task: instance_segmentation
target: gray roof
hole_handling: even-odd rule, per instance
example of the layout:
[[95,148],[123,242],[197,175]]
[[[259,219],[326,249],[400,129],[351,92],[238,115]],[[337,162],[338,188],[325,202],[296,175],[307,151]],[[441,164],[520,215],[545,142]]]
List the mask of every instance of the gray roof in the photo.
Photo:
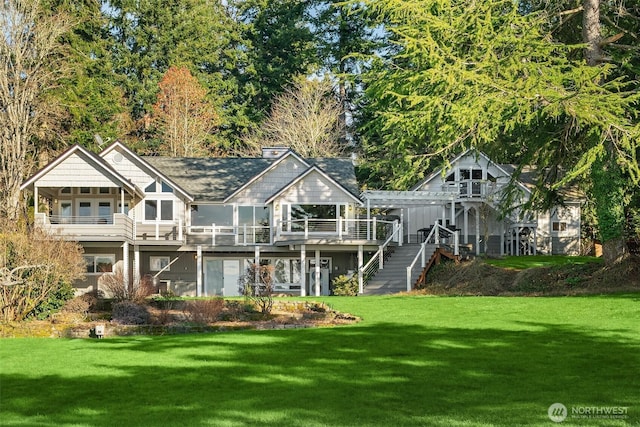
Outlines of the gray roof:
[[[279,159],[261,158],[184,158],[147,156],[143,159],[156,168],[199,201],[221,202],[238,189]],[[350,159],[344,158],[318,158],[314,159],[304,159],[309,163],[318,167],[358,198],[359,190],[353,165]],[[274,188],[274,192],[278,190]]]

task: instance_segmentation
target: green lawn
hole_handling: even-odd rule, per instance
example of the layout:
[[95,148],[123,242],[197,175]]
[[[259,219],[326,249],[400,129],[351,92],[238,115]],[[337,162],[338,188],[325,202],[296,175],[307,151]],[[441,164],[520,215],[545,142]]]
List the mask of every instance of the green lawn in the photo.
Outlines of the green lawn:
[[602,263],[603,261],[602,257],[582,256],[548,255],[531,255],[529,256],[508,256],[498,259],[487,259],[484,261],[488,264],[504,268],[511,268],[521,270],[536,267],[547,267],[572,264]]
[[569,408],[604,407],[629,407],[626,420],[568,418],[561,426],[639,425],[640,421],[640,295],[629,295],[551,298],[443,297],[330,297],[325,300],[336,309],[362,316],[363,322],[353,326],[315,329],[235,332],[179,336],[107,338],[103,340],[75,339],[0,339],[0,425],[9,426],[477,426],[556,425],[547,418],[547,408],[557,401]]

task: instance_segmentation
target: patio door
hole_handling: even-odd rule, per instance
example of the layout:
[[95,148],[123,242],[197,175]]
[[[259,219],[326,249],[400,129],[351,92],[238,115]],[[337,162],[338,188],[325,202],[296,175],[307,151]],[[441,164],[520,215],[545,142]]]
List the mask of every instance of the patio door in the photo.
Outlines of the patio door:
[[239,296],[240,260],[205,259],[204,280],[205,284],[204,289],[205,296]]

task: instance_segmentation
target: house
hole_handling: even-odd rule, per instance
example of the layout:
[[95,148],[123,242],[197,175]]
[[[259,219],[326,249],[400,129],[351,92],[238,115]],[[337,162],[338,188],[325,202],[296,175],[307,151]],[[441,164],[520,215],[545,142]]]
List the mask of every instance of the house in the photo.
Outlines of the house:
[[83,246],[87,269],[86,280],[75,285],[81,293],[99,289],[102,274],[120,271],[127,283],[135,283],[145,276],[152,278],[158,289],[168,289],[179,295],[206,296],[239,294],[239,285],[252,263],[273,265],[276,291],[308,295],[329,295],[330,277],[356,271],[367,253],[375,252],[391,233],[399,234],[399,224],[374,218],[362,219],[357,216],[361,202],[351,159],[304,159],[288,149],[274,148],[265,149],[261,158],[183,158],[141,157],[117,141],[97,155],[76,144],[23,183],[22,188],[33,192],[36,202],[34,218],[37,224],[67,239],[78,241]]
[[[237,296],[252,264],[271,265],[276,292],[304,295],[329,295],[332,277],[358,272],[361,293],[367,282],[393,258],[405,268],[415,259],[419,244],[436,230],[449,230],[448,244],[467,246],[474,253],[578,253],[580,200],[546,213],[525,212],[517,208],[502,220],[497,210],[497,199],[514,169],[492,163],[483,153],[467,152],[454,159],[448,171],[435,171],[412,190],[404,192],[374,191],[360,192],[351,160],[338,158],[305,159],[289,149],[267,147],[259,158],[172,158],[139,156],[118,141],[96,154],[75,144],[23,183],[22,189],[34,193],[34,223],[64,238],[77,241],[83,246],[87,270],[86,279],[76,284],[79,293],[101,289],[101,279],[120,271],[125,283],[138,283],[144,276],[153,281],[159,291],[168,290],[183,296]],[[522,201],[529,197],[532,183],[518,182]],[[398,256],[403,245],[407,256]]]
[[[468,246],[475,254],[514,255],[551,254],[579,255],[580,249],[581,206],[584,197],[573,189],[564,189],[562,193],[564,201],[562,206],[557,206],[547,211],[537,211],[526,209],[525,204],[531,197],[536,185],[535,169],[525,168],[514,180],[515,165],[493,163],[485,153],[470,149],[450,161],[448,167],[435,170],[415,186],[412,190],[401,195],[384,192],[365,192],[363,196],[369,205],[386,209],[389,213],[402,217],[404,230],[414,230],[416,235],[408,234],[405,241],[421,241],[434,224],[438,223],[450,229],[459,231],[459,243]],[[513,197],[506,213],[501,204],[508,188]]]

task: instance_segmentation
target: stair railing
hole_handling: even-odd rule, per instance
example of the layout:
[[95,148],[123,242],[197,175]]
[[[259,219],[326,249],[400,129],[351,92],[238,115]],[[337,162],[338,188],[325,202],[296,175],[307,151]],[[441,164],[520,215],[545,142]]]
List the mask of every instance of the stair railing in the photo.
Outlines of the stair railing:
[[384,262],[388,257],[390,253],[390,243],[393,241],[401,242],[400,237],[402,229],[396,220],[394,223],[393,231],[383,244],[379,246],[378,250],[366,264],[359,269],[358,274],[358,280],[359,292],[361,295],[364,291],[364,287],[371,277],[372,277],[376,274],[378,270],[382,270],[384,267]]
[[427,240],[421,243],[420,248],[410,265],[406,269],[406,279],[407,291],[411,291],[413,286],[412,285],[412,273],[415,266],[419,258],[421,261],[421,268],[424,269],[426,265],[426,246]]

